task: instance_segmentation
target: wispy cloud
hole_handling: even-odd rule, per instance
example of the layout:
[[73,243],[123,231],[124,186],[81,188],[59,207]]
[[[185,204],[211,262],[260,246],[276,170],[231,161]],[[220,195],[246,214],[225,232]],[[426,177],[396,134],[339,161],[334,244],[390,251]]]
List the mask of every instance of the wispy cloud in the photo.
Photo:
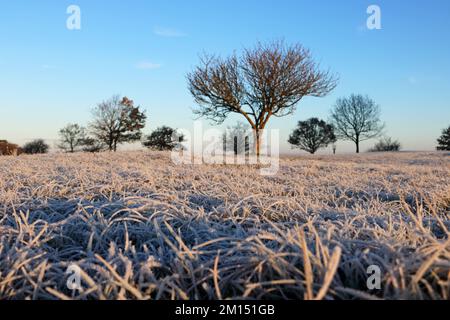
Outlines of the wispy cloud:
[[182,37],[186,36],[186,34],[178,30],[170,28],[159,27],[155,27],[152,32],[156,35],[163,37]]
[[56,69],[56,66],[45,64],[41,66],[42,70],[51,70]]
[[161,68],[162,65],[160,64],[147,61],[140,61],[136,66],[137,69],[146,70],[152,70]]

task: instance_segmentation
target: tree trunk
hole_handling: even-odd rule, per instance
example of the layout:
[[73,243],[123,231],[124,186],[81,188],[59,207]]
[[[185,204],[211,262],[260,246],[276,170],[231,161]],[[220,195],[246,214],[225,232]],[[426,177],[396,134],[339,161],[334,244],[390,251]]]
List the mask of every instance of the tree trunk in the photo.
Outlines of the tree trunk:
[[111,153],[113,150],[113,141],[110,137],[108,143],[108,149]]
[[261,133],[262,129],[258,128],[256,128],[255,130],[254,128],[255,134],[255,149],[257,158],[257,162],[259,163],[260,157],[261,139]]
[[357,137],[356,142],[356,152],[357,154],[360,153],[360,144],[359,137]]

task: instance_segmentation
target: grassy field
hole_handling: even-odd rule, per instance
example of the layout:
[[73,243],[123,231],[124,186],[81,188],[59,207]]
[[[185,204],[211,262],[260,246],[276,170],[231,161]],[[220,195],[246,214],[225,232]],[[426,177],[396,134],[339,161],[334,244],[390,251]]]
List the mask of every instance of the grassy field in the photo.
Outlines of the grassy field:
[[[219,298],[274,299],[450,299],[450,155],[446,153],[413,153],[291,157],[282,159],[276,176],[261,176],[256,167],[208,165],[174,166],[167,153],[123,152],[119,153],[0,157],[0,299],[215,299]],[[66,286],[68,266],[73,263],[81,268],[81,290],[70,291]],[[367,269],[371,264],[381,268],[381,290],[367,289]]]

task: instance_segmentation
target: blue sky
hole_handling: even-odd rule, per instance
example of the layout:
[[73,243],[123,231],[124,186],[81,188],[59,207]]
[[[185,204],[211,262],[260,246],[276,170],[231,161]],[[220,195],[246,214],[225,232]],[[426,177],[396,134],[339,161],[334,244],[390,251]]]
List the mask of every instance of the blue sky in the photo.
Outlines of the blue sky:
[[[195,105],[187,89],[186,74],[197,64],[199,54],[205,52],[226,55],[258,42],[283,38],[288,43],[299,42],[311,50],[316,60],[341,76],[339,86],[327,98],[307,98],[301,102],[293,116],[271,120],[269,127],[281,129],[282,150],[289,150],[286,140],[298,121],[314,116],[327,119],[329,111],[337,98],[354,93],[368,94],[380,105],[387,135],[399,139],[406,150],[432,150],[442,129],[450,124],[450,0],[412,1],[348,0],[344,1],[222,0],[214,1],[72,0],[2,1],[0,7],[0,93],[0,137],[19,143],[35,138],[57,139],[57,130],[69,122],[88,123],[94,105],[114,94],[126,95],[145,108],[149,117],[146,133],[163,124],[179,128],[191,128],[194,117],[191,110]],[[367,7],[372,4],[380,5],[382,15],[382,30],[366,29]],[[81,30],[71,31],[66,28],[66,9],[73,3],[81,8]],[[351,143],[339,143],[339,151],[354,151]],[[226,125],[232,124],[240,117],[231,117]],[[363,151],[374,143],[370,141],[362,145]]]

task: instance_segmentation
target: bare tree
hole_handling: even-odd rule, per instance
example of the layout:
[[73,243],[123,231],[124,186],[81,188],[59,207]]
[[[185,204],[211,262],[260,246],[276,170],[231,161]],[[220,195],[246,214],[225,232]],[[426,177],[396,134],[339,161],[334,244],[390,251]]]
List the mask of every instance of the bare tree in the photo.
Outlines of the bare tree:
[[373,148],[369,149],[369,152],[397,152],[401,150],[401,143],[397,140],[393,140],[392,138],[388,137],[384,137],[377,142]]
[[140,110],[139,106],[135,107],[134,102],[126,97],[121,99],[117,94],[108,100],[101,103],[93,110],[94,120],[91,124],[92,133],[95,138],[102,142],[107,146],[109,151],[116,151],[118,144],[140,140],[142,135],[142,130],[145,126],[146,116],[144,112]]
[[295,147],[308,152],[314,155],[320,148],[327,147],[330,143],[334,143],[337,141],[336,137],[334,133],[334,129],[332,125],[328,124],[324,121],[317,118],[311,118],[305,121],[299,121],[296,129],[292,133],[289,138],[288,142]]
[[280,117],[292,114],[300,100],[306,96],[323,97],[335,88],[337,84],[337,78],[328,71],[320,71],[318,66],[312,59],[310,52],[299,44],[290,46],[285,45],[281,40],[267,44],[259,44],[253,49],[246,49],[240,57],[233,55],[225,59],[214,56],[207,56],[203,57],[199,66],[187,76],[190,91],[199,107],[193,111],[200,116],[205,117],[218,124],[222,123],[230,113],[238,113],[245,117],[254,131],[255,150],[259,158],[262,132],[272,116]]
[[351,94],[351,97],[338,99],[331,113],[331,121],[339,138],[352,141],[356,144],[356,152],[360,153],[360,142],[380,136],[384,128],[384,124],[381,123],[380,116],[380,108],[374,101],[367,96]]
[[62,128],[59,132],[60,137],[60,141],[58,145],[59,148],[67,152],[74,153],[77,148],[82,146],[86,137],[86,132],[85,128],[77,124],[68,124],[66,127]]

